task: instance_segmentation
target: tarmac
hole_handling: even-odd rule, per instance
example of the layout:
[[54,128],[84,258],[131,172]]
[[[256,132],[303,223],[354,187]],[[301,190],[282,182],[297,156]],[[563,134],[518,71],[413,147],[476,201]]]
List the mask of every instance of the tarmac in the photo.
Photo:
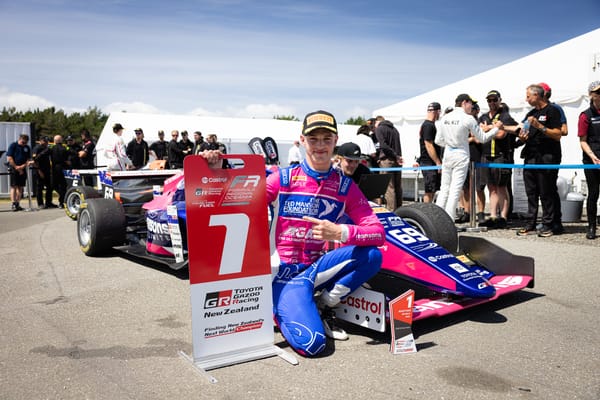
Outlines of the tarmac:
[[[190,289],[186,271],[175,272],[148,262],[140,263],[115,253],[107,257],[88,258],[79,250],[75,223],[61,209],[11,212],[9,203],[0,203],[0,252],[3,272],[0,279],[0,399],[306,399],[600,399],[600,369],[599,278],[600,242],[593,246],[522,238],[488,237],[512,253],[533,256],[536,264],[536,287],[509,295],[494,302],[446,317],[416,322],[413,327],[418,353],[391,355],[389,336],[346,324],[350,337],[349,341],[330,343],[323,356],[311,359],[298,356],[299,365],[293,366],[277,356],[208,371],[219,383],[211,383],[179,353],[192,354]],[[274,333],[274,344],[292,353],[278,333]]]

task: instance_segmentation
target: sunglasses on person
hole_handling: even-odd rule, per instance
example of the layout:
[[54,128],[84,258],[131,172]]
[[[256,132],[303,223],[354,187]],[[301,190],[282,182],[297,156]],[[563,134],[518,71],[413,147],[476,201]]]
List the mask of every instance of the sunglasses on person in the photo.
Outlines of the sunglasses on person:
[[495,103],[499,101],[499,99],[497,98],[488,98],[487,101],[489,103]]
[[598,94],[600,94],[600,89],[596,89],[598,90],[591,91],[591,93]]

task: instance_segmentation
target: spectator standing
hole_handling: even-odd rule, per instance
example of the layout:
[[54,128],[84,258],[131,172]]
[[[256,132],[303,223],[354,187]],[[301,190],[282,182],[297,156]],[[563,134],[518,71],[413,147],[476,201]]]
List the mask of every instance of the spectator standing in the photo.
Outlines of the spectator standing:
[[147,143],[144,139],[144,134],[142,128],[138,128],[134,130],[136,136],[128,144],[126,150],[126,155],[130,158],[134,168],[139,169],[143,167],[148,163],[149,157],[149,147]]
[[107,169],[115,171],[121,171],[133,168],[133,164],[127,155],[125,146],[122,136],[124,128],[120,123],[113,124],[113,134],[106,146],[104,150],[104,155],[107,161]]
[[7,150],[6,156],[9,170],[10,186],[10,198],[12,203],[11,207],[12,211],[19,211],[23,209],[20,205],[20,200],[22,199],[24,187],[27,181],[27,167],[31,165],[32,157],[32,152],[30,146],[28,145],[29,137],[27,134],[22,134],[18,137],[17,141],[10,144]]
[[37,177],[36,184],[36,196],[38,207],[44,209],[58,207],[52,203],[52,197],[53,193],[51,177],[51,157],[48,136],[42,136],[39,142],[33,149],[33,153],[32,157],[34,162],[35,169]]
[[[402,151],[399,131],[394,127],[393,123],[381,117],[377,117],[376,122],[375,134],[379,145],[379,167],[384,168],[394,168],[403,166]],[[386,200],[386,204],[389,209],[394,210],[402,205],[402,178],[401,171],[393,171],[389,186],[385,196]]]
[[[566,115],[562,107],[558,104],[550,101],[552,90],[548,84],[543,82],[538,84],[544,89],[544,97],[549,104],[558,109],[560,114],[561,130],[561,136],[568,136],[568,127],[567,122]],[[564,228],[562,224],[562,217],[561,202],[558,190],[554,196],[555,208],[556,211],[554,220],[552,224],[552,229],[554,234],[561,234],[565,232]],[[557,178],[558,176],[558,170],[557,172]]]
[[184,158],[189,155],[193,154],[194,143],[190,140],[188,136],[188,132],[184,130],[184,131],[181,132],[182,138],[179,144],[183,154],[183,158]]
[[[491,229],[503,229],[507,227],[508,212],[509,208],[507,202],[509,201],[508,188],[511,177],[511,169],[507,168],[484,168],[481,173],[482,179],[482,184],[486,184],[489,190],[490,204],[490,218],[478,225],[487,227]],[[488,163],[511,164],[511,149],[510,138],[506,130],[502,129],[490,142],[483,144],[483,151],[482,162]],[[494,122],[501,121],[505,127],[519,125],[501,105],[502,99],[499,91],[495,90],[491,90],[486,95],[489,111],[479,118],[479,122],[485,124],[488,128],[487,129],[491,128]]]
[[369,167],[375,165],[376,165],[377,155],[377,151],[374,143],[370,135],[371,131],[368,125],[361,125],[357,131],[357,135],[355,139],[355,143],[360,147],[362,155],[366,158]]
[[200,154],[201,152],[202,143],[204,143],[204,139],[201,132],[199,131],[195,131],[194,134],[194,145],[192,153],[195,154]]
[[163,130],[158,130],[158,140],[153,142],[149,147],[149,151],[153,151],[157,160],[167,160],[167,149],[168,143],[164,139],[164,135],[165,135]]
[[[578,135],[583,155],[582,163],[600,165],[600,81],[595,81],[589,84],[588,90],[590,98],[590,107],[580,114],[578,124]],[[584,169],[588,191],[588,195],[586,203],[586,208],[588,223],[588,230],[586,234],[586,238],[591,240],[597,238],[597,204],[600,193],[600,169]]]
[[170,133],[172,138],[168,145],[168,154],[169,168],[174,169],[179,169],[183,167],[183,161],[184,155],[178,142],[179,132],[176,130],[174,130]]
[[58,208],[64,208],[64,201],[67,185],[64,174],[64,170],[70,169],[69,152],[67,146],[63,143],[63,139],[61,135],[56,135],[54,138],[54,144],[51,149],[52,177],[52,185],[54,190],[58,193]]
[[[485,184],[482,184],[481,172],[481,168],[475,168],[476,185],[475,192],[476,196],[477,218],[477,222],[483,222],[485,219]],[[471,187],[470,176],[471,172],[469,167],[463,186],[460,202],[465,212],[456,222],[461,223],[470,222],[471,198]],[[481,162],[482,158],[482,145],[470,132],[469,137],[469,148],[470,162]],[[480,109],[478,103],[473,103],[472,111],[471,114],[476,121],[478,121]]]
[[303,159],[303,157],[300,148],[300,142],[297,140],[295,140],[290,148],[288,152],[288,165],[295,165],[300,164],[300,163]]
[[[82,144],[81,148],[78,153],[78,157],[80,162],[80,167],[83,169],[89,169],[87,170],[95,169],[94,154],[95,156],[95,145],[92,140],[90,132],[85,128],[80,131]],[[83,178],[84,184],[87,186],[94,186],[94,176],[87,174]]]
[[81,149],[81,146],[75,142],[74,138],[70,135],[68,135],[65,140],[66,142],[66,147],[68,151],[68,161],[69,161],[68,165],[70,169],[80,169],[80,160],[78,154]]
[[469,147],[468,140],[470,132],[481,142],[489,141],[503,125],[500,121],[496,122],[494,127],[485,133],[471,114],[474,101],[468,94],[459,94],[455,100],[455,107],[453,111],[443,116],[440,122],[439,129],[435,139],[435,143],[445,147],[442,162],[441,188],[436,201],[437,205],[443,208],[454,221],[456,209],[461,190],[463,186],[469,165]]
[[[418,162],[420,166],[442,166],[442,149],[439,145],[435,144],[435,138],[437,133],[436,122],[440,118],[441,106],[438,102],[432,102],[427,107],[427,117],[421,126],[419,134],[420,154]],[[424,191],[423,202],[430,203],[432,202],[436,191],[440,190],[441,178],[441,170],[423,170],[422,172],[424,179]]]
[[[562,136],[560,116],[558,109],[549,104],[544,97],[544,89],[536,84],[528,86],[526,90],[526,101],[534,108],[527,114],[525,119],[530,128],[523,127],[519,134],[520,141],[526,143],[520,155],[524,160],[524,164],[560,164],[561,160],[560,140]],[[517,235],[527,235],[536,233],[538,204],[541,200],[542,207],[542,227],[537,232],[539,237],[548,237],[553,235],[553,224],[555,220],[557,211],[555,197],[558,191],[556,183],[559,170],[553,169],[524,169],[523,174],[524,184],[528,201],[528,221],[526,226],[518,231]]]
[[371,174],[370,169],[361,162],[363,158],[360,147],[356,144],[351,142],[346,142],[338,148],[336,157],[337,167],[342,171],[344,175],[351,178],[357,184],[359,183],[362,175]]

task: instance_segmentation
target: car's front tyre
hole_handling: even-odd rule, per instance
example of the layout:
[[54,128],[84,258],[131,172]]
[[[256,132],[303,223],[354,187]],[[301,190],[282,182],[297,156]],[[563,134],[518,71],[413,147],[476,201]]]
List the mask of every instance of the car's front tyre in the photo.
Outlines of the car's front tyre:
[[104,254],[112,247],[121,244],[125,241],[126,225],[126,217],[122,205],[114,199],[92,198],[83,203],[80,208],[77,220],[77,230],[79,245],[84,254],[91,256],[96,256]]

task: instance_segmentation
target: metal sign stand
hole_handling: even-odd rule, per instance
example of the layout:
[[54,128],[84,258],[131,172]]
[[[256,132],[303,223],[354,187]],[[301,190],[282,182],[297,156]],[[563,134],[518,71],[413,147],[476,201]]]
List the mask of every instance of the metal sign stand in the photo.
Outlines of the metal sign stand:
[[470,190],[470,219],[469,226],[463,229],[467,232],[486,232],[488,227],[481,227],[477,226],[476,219],[476,189],[477,181],[475,171],[475,162],[470,160],[469,170],[470,180],[469,184]]
[[32,167],[28,167],[27,170],[27,182],[28,202],[28,208],[27,208],[23,210],[27,212],[38,211],[38,209],[34,209],[32,206]]

